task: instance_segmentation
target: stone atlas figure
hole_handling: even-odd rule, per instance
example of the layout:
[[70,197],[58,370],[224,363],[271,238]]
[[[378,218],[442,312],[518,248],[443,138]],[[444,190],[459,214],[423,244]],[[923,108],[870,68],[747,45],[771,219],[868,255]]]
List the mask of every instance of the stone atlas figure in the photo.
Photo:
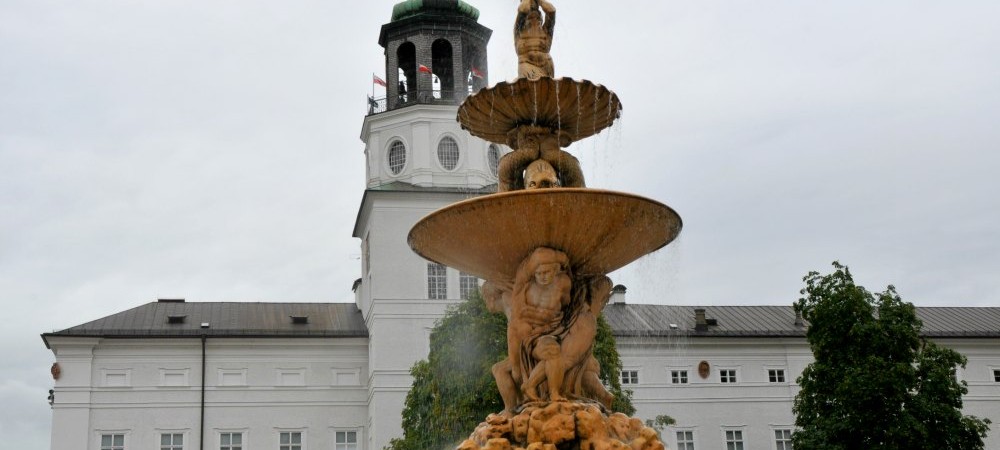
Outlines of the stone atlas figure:
[[[514,39],[516,52],[518,56],[518,76],[532,80],[543,77],[554,77],[554,64],[549,52],[551,47],[555,23],[555,7],[545,0],[522,0],[518,7],[514,30]],[[541,15],[544,10],[544,19]]]
[[615,93],[588,81],[554,77],[551,49],[556,8],[546,0],[520,0],[514,28],[519,79],[483,89],[467,98],[459,109],[458,120],[472,135],[513,148],[498,163],[498,193],[466,200],[435,211],[417,223],[409,233],[409,245],[421,256],[488,280],[480,289],[489,310],[507,315],[507,356],[491,367],[505,408],[487,417],[458,450],[663,450],[655,431],[643,426],[641,420],[610,412],[614,398],[599,380],[600,365],[593,355],[598,319],[610,296],[613,282],[605,275],[667,244],[681,231],[680,217],[664,204],[635,195],[587,188],[578,159],[563,149],[575,141],[599,133],[618,117],[621,106]]

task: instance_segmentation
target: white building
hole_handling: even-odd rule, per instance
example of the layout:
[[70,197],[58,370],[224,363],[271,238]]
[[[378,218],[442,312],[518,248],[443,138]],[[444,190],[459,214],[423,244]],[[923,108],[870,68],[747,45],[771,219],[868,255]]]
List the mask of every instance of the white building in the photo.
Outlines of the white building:
[[[427,354],[429,330],[446,309],[477,287],[477,279],[418,258],[407,246],[406,235],[417,219],[445,205],[495,190],[497,160],[507,149],[470,136],[455,121],[457,105],[472,91],[486,85],[486,47],[491,31],[478,24],[475,8],[456,0],[407,0],[394,8],[392,21],[382,27],[378,43],[385,48],[387,99],[372,99],[360,138],[365,142],[367,185],[352,235],[362,240],[361,278],[354,285],[356,304],[234,303],[191,303],[164,299],[42,337],[55,356],[52,450],[218,449],[223,450],[379,450],[400,433],[400,412],[410,384],[409,367]],[[784,449],[779,440],[792,426],[791,401],[797,389],[793,381],[812,357],[790,307],[706,307],[704,323],[696,324],[695,307],[627,305],[619,291],[605,314],[619,338],[626,387],[633,389],[640,418],[668,414],[679,420],[665,438],[672,449],[725,448],[726,439],[747,449]],[[1000,308],[921,308],[929,336],[969,356],[969,368],[959,375],[969,383],[968,413],[1000,420]],[[1000,449],[1000,438],[991,435],[988,448]],[[703,361],[709,366],[706,377],[698,375]]]

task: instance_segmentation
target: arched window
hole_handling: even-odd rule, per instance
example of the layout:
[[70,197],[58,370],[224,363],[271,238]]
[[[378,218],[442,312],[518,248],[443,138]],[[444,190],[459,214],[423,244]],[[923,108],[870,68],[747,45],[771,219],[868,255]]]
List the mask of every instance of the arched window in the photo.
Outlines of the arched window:
[[494,177],[498,176],[498,164],[501,156],[499,147],[494,144],[490,144],[488,151],[487,158],[490,171]]
[[396,139],[390,146],[388,153],[388,160],[389,168],[392,174],[397,176],[402,170],[406,163],[406,148],[404,143]]
[[405,42],[398,47],[396,52],[398,68],[400,74],[398,86],[393,86],[396,91],[401,103],[415,99],[417,66],[416,59],[416,46],[411,42]]
[[446,136],[440,140],[437,150],[437,154],[439,162],[443,168],[450,171],[455,169],[458,164],[460,154],[458,144],[452,137]]
[[440,98],[451,98],[455,90],[455,80],[453,64],[453,55],[452,44],[448,41],[444,39],[437,39],[432,44],[432,73],[440,79]]

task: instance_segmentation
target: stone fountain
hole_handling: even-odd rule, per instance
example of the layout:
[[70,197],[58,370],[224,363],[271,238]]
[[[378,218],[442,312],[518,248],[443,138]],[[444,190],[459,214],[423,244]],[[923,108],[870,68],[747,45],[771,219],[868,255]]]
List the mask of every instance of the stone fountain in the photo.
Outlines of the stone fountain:
[[407,239],[412,249],[425,258],[483,278],[482,294],[491,310],[508,315],[508,357],[494,365],[492,370],[504,402],[504,411],[489,416],[458,449],[524,450],[613,449],[651,450],[664,448],[655,431],[636,418],[610,412],[612,396],[599,381],[599,367],[592,353],[598,317],[609,298],[612,284],[606,275],[670,243],[682,230],[679,214],[660,202],[627,193],[587,188],[577,159],[562,148],[608,128],[621,114],[619,97],[604,87],[585,80],[555,78],[550,49],[555,24],[556,8],[546,0],[522,0],[518,7],[514,30],[516,50],[519,58],[518,78],[511,82],[503,82],[472,95],[459,107],[457,120],[469,133],[489,141],[506,144],[515,150],[501,158],[498,168],[498,193],[459,202],[431,213],[412,228]]

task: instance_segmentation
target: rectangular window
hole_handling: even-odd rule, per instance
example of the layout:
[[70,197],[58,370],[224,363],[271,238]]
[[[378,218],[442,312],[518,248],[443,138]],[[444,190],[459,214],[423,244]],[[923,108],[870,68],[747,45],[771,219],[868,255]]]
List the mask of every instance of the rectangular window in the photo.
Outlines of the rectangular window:
[[736,369],[724,369],[720,371],[720,383],[737,383]]
[[725,430],[725,438],[727,450],[744,450],[744,444],[743,439],[742,430]]
[[633,385],[638,384],[638,370],[621,370],[621,385]]
[[782,369],[769,369],[768,372],[769,382],[774,383],[785,383],[785,371]]
[[220,450],[242,450],[243,448],[242,432],[225,432],[220,434]]
[[994,381],[1000,383],[1000,369],[994,369],[993,372]]
[[775,436],[776,450],[792,450],[792,431],[789,429],[780,429],[774,430]]
[[337,431],[335,434],[335,446],[334,450],[358,450],[357,435],[357,431]]
[[435,263],[427,263],[428,298],[439,300],[447,298],[447,270],[444,265]]
[[685,370],[675,370],[671,372],[671,380],[672,384],[688,384],[688,372]]
[[183,450],[183,434],[179,433],[162,433],[160,439],[160,450]]
[[677,441],[677,450],[695,450],[695,446],[694,442],[693,431],[676,431]]
[[472,275],[460,272],[460,298],[468,300],[474,293],[478,293],[479,285],[479,279]]
[[279,450],[302,450],[302,432],[279,432]]
[[124,443],[125,439],[125,434],[101,434],[101,445],[100,450],[125,450],[125,445]]

